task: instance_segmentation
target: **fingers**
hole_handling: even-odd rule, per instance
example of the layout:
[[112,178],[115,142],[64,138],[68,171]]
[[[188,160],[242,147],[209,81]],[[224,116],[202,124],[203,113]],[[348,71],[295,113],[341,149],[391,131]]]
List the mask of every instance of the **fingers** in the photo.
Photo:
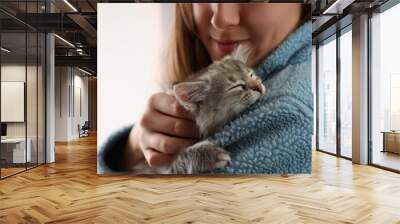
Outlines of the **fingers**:
[[186,111],[177,101],[174,96],[163,93],[158,93],[151,96],[146,110],[139,122],[140,131],[139,146],[146,160],[151,167],[167,166],[173,158],[174,154],[178,153],[182,149],[195,143],[199,137],[199,129],[194,120],[193,115]]
[[152,167],[166,166],[170,164],[172,159],[175,154],[179,153],[182,149],[195,143],[198,140],[196,139],[178,138],[165,135],[161,133],[153,132],[142,128],[142,134],[140,140],[140,147],[146,160],[148,164]]
[[163,154],[152,149],[148,148],[143,151],[145,158],[150,167],[155,167],[166,166],[170,164],[173,157],[172,155],[164,154]]
[[149,102],[152,108],[162,113],[172,116],[185,119],[194,120],[194,118],[192,114],[184,109],[178,102],[174,96],[166,94],[167,93],[156,93],[150,97]]
[[181,151],[182,149],[194,144],[196,141],[196,139],[178,138],[161,134],[162,133],[152,132],[148,132],[147,130],[146,136],[143,140],[144,145],[145,147],[143,148],[150,148],[161,153],[168,154],[175,154]]
[[166,115],[150,108],[143,116],[140,121],[140,125],[151,131],[163,133],[167,135],[179,137],[190,138],[199,138],[199,130],[195,122]]

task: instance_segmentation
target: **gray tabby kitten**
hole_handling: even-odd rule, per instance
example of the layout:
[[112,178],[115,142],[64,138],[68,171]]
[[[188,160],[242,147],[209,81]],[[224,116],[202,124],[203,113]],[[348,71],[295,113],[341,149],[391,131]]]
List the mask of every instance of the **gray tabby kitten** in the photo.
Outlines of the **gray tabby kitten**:
[[205,172],[217,168],[222,168],[226,166],[231,159],[228,152],[214,143],[206,139],[225,125],[245,109],[254,103],[265,94],[265,88],[261,80],[257,77],[252,69],[246,66],[247,58],[249,50],[241,46],[239,46],[229,55],[220,60],[213,63],[209,66],[197,73],[190,76],[184,81],[174,85],[172,91],[178,101],[183,107],[194,115],[196,123],[199,127],[202,141],[197,142],[193,145],[181,150],[174,158],[169,167],[155,168],[150,168],[145,161],[142,165],[134,166],[135,173],[177,174],[195,174]]

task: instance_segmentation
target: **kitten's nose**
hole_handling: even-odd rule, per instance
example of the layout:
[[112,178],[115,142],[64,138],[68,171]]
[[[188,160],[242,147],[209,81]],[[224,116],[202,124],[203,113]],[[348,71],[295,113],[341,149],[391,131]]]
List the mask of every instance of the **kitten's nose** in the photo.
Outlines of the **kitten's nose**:
[[252,82],[250,86],[251,89],[259,92],[262,94],[266,93],[265,92],[265,87],[262,83],[261,81],[257,80],[256,80]]

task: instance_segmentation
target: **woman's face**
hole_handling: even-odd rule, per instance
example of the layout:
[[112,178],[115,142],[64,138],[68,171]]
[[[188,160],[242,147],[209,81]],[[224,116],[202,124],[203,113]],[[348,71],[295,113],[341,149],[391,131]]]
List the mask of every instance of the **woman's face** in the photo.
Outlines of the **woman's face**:
[[287,37],[298,25],[301,18],[301,3],[227,3],[193,3],[193,11],[195,23],[200,39],[206,48],[212,60],[218,60],[233,50],[237,44],[244,44],[252,48],[253,51],[249,58],[249,66],[255,66]]

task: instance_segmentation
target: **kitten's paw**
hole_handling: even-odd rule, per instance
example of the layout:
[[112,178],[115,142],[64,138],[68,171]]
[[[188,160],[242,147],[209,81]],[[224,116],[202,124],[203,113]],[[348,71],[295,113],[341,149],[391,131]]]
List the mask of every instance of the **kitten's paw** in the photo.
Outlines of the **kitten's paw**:
[[210,151],[209,154],[210,158],[211,156],[211,161],[214,163],[211,168],[211,169],[216,168],[222,168],[229,164],[231,160],[231,158],[228,152],[227,153],[224,149],[217,147],[219,148],[213,148],[211,153]]
[[229,164],[231,160],[231,159],[230,155],[226,152],[220,152],[217,156],[217,160],[214,166],[214,168],[222,168]]
[[228,163],[230,161],[220,161],[215,164],[215,168],[221,168],[225,167]]
[[171,166],[171,173],[176,174],[194,174],[201,173],[212,170],[216,168],[222,168],[226,166],[231,162],[231,158],[228,152],[212,143],[208,142],[203,142],[198,144],[194,145],[177,155]]
[[221,153],[219,153],[217,158],[222,161],[230,161],[231,159],[230,155],[225,152]]

